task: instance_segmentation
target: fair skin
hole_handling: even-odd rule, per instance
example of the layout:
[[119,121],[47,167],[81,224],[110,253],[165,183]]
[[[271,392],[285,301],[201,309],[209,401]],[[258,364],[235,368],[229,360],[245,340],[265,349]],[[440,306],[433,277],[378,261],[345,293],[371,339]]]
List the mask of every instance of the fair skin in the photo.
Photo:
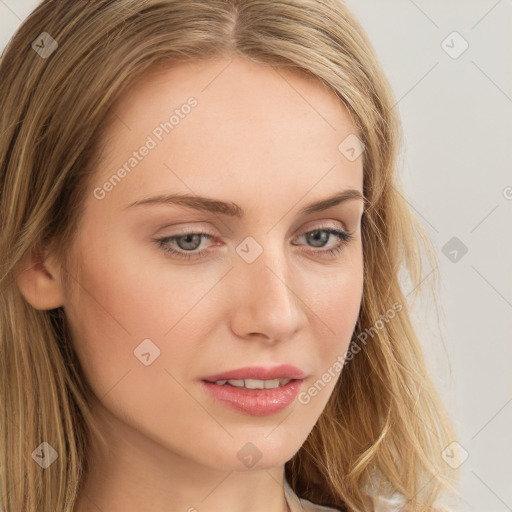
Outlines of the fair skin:
[[[291,364],[307,373],[301,390],[309,389],[348,347],[358,316],[363,287],[363,263],[360,224],[364,206],[361,199],[349,199],[324,210],[306,214],[299,213],[305,206],[350,188],[362,193],[362,157],[350,162],[337,148],[341,141],[356,131],[348,113],[337,97],[316,81],[283,69],[275,70],[239,58],[214,60],[163,67],[144,76],[115,106],[116,117],[105,138],[109,142],[87,198],[75,245],[71,249],[73,265],[66,269],[50,253],[42,265],[31,264],[18,278],[18,285],[29,302],[38,309],[64,308],[73,334],[73,343],[87,379],[97,398],[92,412],[108,444],[104,451],[98,442],[91,447],[91,471],[77,505],[78,512],[183,511],[222,512],[285,512],[284,464],[299,450],[321,414],[338,379],[332,379],[305,405],[297,400],[278,413],[257,417],[230,409],[205,393],[199,380],[204,376],[245,366]],[[198,103],[101,201],[92,194],[145,142],[148,135],[192,95]],[[165,204],[127,207],[132,202],[157,195],[178,193],[204,196],[239,205],[246,213],[241,218]],[[203,258],[186,260],[165,253],[152,239],[178,235],[181,231],[210,233],[194,245],[183,238],[166,245],[177,251],[206,254]],[[160,356],[146,367],[134,354],[136,347],[147,337],[160,349]],[[250,235],[264,251],[250,264],[235,249]],[[236,455],[249,442],[257,447],[262,456],[252,468],[245,467]],[[323,245],[306,232],[333,228],[354,234],[348,242],[326,233]],[[61,282],[64,271],[73,276],[68,288]],[[338,254],[324,252],[341,245]]]

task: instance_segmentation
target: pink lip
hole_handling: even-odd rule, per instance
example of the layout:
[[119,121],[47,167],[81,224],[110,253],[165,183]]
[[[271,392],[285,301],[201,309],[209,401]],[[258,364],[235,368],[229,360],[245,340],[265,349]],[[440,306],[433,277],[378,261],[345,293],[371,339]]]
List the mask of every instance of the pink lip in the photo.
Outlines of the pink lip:
[[[297,396],[306,374],[296,367],[291,365],[285,364],[271,367],[253,366],[236,369],[208,376],[200,380],[206,392],[224,404],[240,412],[256,416],[261,416],[276,413],[289,406]],[[247,379],[265,380],[282,379],[291,379],[288,383],[283,386],[273,389],[265,389],[261,390],[240,388],[228,385],[217,385],[214,381],[225,380],[244,380]]]
[[239,388],[228,385],[218,385],[212,382],[202,381],[201,384],[208,393],[225,405],[243,413],[255,416],[262,416],[276,413],[288,407],[293,401],[297,395],[304,380],[292,380],[283,386],[273,389],[266,389],[260,390]]
[[296,379],[304,379],[307,375],[296,367],[291,365],[285,364],[271,367],[254,366],[250,367],[245,367],[205,377],[201,380],[205,381],[214,382],[220,380],[252,379],[263,380],[270,380],[279,378]]

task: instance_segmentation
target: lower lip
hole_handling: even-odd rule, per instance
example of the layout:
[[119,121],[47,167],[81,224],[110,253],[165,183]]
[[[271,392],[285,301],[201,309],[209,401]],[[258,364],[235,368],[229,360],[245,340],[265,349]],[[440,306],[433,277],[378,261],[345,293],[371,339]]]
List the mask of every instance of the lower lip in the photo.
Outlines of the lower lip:
[[292,380],[285,385],[274,389],[252,389],[240,388],[228,385],[220,385],[202,380],[202,384],[208,393],[226,405],[240,412],[251,415],[258,416],[270,415],[278,412],[289,406],[297,396],[303,380]]

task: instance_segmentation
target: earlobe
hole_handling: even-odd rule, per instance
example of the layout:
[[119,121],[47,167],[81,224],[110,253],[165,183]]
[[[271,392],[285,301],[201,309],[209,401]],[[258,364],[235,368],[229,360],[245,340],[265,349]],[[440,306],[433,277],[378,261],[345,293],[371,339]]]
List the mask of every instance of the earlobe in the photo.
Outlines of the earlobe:
[[39,310],[49,310],[57,308],[63,305],[64,301],[64,295],[61,280],[60,266],[38,252],[34,251],[25,257],[18,265],[15,279],[22,294],[29,304]]

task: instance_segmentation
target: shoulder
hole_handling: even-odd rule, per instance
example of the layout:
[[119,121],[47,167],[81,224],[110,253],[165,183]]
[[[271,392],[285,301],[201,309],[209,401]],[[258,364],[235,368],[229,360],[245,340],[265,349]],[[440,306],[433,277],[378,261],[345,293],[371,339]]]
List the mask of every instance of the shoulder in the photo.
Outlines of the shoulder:
[[285,478],[284,486],[285,494],[291,512],[339,512],[339,510],[334,508],[324,506],[315,504],[306,499],[298,497],[291,488]]
[[[301,507],[303,508],[299,509],[304,512],[341,512],[337,509],[320,505],[315,504],[305,499],[299,499]],[[293,510],[292,508],[292,512],[294,512]]]
[[[298,497],[291,488],[285,478],[284,486],[286,499],[291,512],[340,512],[339,509],[324,506],[313,503],[306,499]],[[407,510],[404,497],[400,493],[396,493],[391,496],[386,497],[379,495],[372,497],[370,507],[366,512],[406,512]],[[431,512],[452,512],[451,510],[440,505],[432,509]]]

